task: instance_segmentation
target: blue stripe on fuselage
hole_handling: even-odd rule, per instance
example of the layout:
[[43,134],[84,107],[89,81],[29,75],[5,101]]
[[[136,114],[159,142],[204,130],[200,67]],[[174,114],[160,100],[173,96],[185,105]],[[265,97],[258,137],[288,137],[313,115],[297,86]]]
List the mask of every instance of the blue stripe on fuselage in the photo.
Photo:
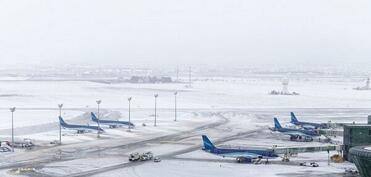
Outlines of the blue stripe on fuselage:
[[318,136],[318,134],[314,131],[306,130],[296,129],[282,128],[278,128],[277,131],[282,132],[299,132],[305,134],[309,136]]
[[[116,125],[126,125],[130,126],[129,125],[133,127],[134,126],[136,126],[132,123],[127,121],[119,121],[109,120],[99,119],[99,123],[103,124]],[[92,121],[97,122],[98,122],[98,120],[96,116],[92,111],[91,114]]]
[[215,148],[209,152],[219,155],[221,155],[231,153],[249,153],[254,154],[265,157],[279,157],[272,151],[274,150],[258,150],[250,149],[252,150],[242,149],[230,149],[218,148]]

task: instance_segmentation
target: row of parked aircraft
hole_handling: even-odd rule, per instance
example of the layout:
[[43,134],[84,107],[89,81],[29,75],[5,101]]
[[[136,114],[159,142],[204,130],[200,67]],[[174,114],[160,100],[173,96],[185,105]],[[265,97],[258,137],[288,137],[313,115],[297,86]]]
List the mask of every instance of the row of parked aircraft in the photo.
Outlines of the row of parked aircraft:
[[[206,135],[202,135],[203,145],[203,150],[212,154],[224,157],[236,158],[237,162],[241,163],[242,162],[251,162],[255,159],[270,159],[279,157],[280,153],[284,153],[284,151],[275,151],[274,149],[264,148],[254,148],[250,147],[242,148],[219,148],[214,145]],[[325,129],[329,128],[328,124],[317,123],[307,122],[303,122],[299,121],[293,112],[291,112],[291,123],[302,128],[303,129],[291,128],[283,128],[277,118],[274,118],[274,122],[275,126],[273,129],[274,130],[290,136],[291,141],[297,139],[307,141],[312,141],[313,137],[320,136],[318,129]]]
[[325,129],[329,128],[328,124],[320,123],[307,122],[303,122],[299,121],[293,112],[291,112],[291,119],[290,123],[291,123],[297,126],[299,126],[303,129],[293,128],[283,128],[277,118],[274,118],[274,126],[273,131],[277,131],[286,135],[290,135],[290,140],[309,141],[313,141],[313,138],[321,136],[319,132],[320,129]]
[[[91,131],[98,131],[103,132],[105,131],[101,128],[97,126],[86,125],[70,124],[66,123],[63,119],[62,117],[59,117],[60,124],[63,128],[77,131],[77,133],[83,133]],[[91,114],[91,120],[96,123],[102,125],[108,126],[111,128],[115,128],[123,126],[127,126],[134,127],[136,126],[132,123],[127,121],[110,120],[100,119],[99,120],[96,116],[92,111]]]
[[306,122],[299,121],[293,112],[290,113],[291,117],[291,123],[295,125],[303,127],[305,129],[327,129],[329,128],[328,124],[324,123],[320,123]]

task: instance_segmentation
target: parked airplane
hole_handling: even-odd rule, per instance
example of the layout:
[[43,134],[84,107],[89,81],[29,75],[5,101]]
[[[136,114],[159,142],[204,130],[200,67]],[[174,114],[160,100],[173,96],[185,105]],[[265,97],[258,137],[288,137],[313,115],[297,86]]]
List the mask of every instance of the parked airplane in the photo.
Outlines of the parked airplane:
[[298,121],[298,120],[293,112],[289,113],[291,114],[291,123],[295,125],[303,127],[305,129],[327,129],[328,127],[328,125],[323,123],[321,124],[319,123],[305,122]]
[[68,129],[77,130],[77,133],[84,133],[92,130],[96,131],[99,131],[104,132],[104,130],[96,126],[82,125],[68,124],[64,121],[62,117],[59,117],[60,125],[64,128]]
[[289,128],[283,128],[279,122],[277,118],[274,118],[274,122],[275,126],[273,130],[276,131],[277,131],[290,136],[290,140],[294,140],[313,141],[313,137],[317,136],[321,136],[314,130],[297,129]]
[[98,123],[99,120],[99,123],[103,125],[107,125],[111,128],[115,128],[120,126],[125,125],[133,127],[134,127],[136,126],[132,123],[127,121],[121,121],[109,120],[99,119],[98,121],[98,119],[94,113],[92,111],[91,113],[91,117],[92,121],[93,121],[97,123]]
[[236,159],[238,163],[247,162],[252,162],[252,160],[257,159],[266,159],[279,157],[274,151],[273,149],[253,148],[218,148],[213,145],[213,144],[206,135],[202,135],[203,143],[203,150],[205,151],[219,156],[226,157],[236,158]]

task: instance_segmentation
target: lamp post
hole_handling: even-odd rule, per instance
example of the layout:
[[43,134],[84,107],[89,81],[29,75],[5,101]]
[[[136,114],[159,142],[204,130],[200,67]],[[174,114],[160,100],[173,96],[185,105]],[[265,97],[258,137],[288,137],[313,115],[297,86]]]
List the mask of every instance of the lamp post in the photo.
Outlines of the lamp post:
[[156,128],[157,124],[157,100],[158,94],[156,94],[154,95],[155,99],[155,116],[154,125]]
[[[58,104],[59,110],[59,116],[61,119],[62,115],[62,110],[63,104]],[[61,124],[59,124],[59,144],[61,145],[62,144],[61,139]]]
[[103,102],[101,100],[97,100],[96,102],[98,106],[97,119],[99,120],[97,121],[98,125],[97,137],[100,138],[100,104]]
[[178,92],[176,90],[174,93],[175,103],[174,107],[175,105],[174,109],[175,117],[174,121],[177,121],[177,96]]
[[327,151],[328,153],[328,166],[330,166],[330,147],[329,146]]
[[128,114],[129,118],[129,127],[128,125],[129,130],[128,130],[130,133],[131,129],[131,103],[132,97],[129,97],[128,100],[129,105],[128,106],[128,112],[129,116]]
[[12,107],[11,109],[10,107],[10,110],[12,114],[12,152],[14,152],[14,113],[16,109],[16,107]]

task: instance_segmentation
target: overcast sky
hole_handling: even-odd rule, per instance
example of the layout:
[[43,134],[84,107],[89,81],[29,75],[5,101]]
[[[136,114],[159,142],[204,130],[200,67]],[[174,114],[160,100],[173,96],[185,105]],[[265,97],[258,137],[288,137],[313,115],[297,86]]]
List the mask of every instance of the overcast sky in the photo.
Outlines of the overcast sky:
[[26,0],[22,1],[12,0],[0,0],[0,61],[2,65],[11,63],[26,64],[78,64],[139,65],[151,62],[156,64],[167,65],[204,65],[209,63],[223,65],[229,64],[235,66],[270,63],[291,64],[299,64],[360,63],[371,64],[371,1],[367,0],[129,0],[73,0],[65,1],[59,0],[51,1]]

